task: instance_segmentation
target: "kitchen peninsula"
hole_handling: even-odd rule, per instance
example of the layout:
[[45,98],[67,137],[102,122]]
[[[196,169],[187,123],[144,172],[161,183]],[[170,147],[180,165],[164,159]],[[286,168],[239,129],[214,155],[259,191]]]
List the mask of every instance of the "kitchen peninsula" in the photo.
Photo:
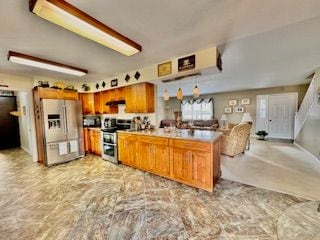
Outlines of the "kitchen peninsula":
[[165,132],[164,129],[156,129],[158,130],[135,131],[118,131],[118,143],[119,159],[123,164],[155,174],[169,179],[212,192],[217,181],[221,174],[220,165],[220,141],[221,133],[210,131],[197,130],[193,131],[187,130],[175,130],[171,132]]

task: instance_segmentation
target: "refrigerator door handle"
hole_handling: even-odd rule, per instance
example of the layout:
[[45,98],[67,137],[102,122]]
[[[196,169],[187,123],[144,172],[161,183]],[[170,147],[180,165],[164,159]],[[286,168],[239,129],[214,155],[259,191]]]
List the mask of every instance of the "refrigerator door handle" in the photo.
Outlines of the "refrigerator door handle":
[[64,107],[64,114],[65,128],[65,135],[69,134],[68,133],[68,122],[67,113],[67,109],[66,105],[62,106]]

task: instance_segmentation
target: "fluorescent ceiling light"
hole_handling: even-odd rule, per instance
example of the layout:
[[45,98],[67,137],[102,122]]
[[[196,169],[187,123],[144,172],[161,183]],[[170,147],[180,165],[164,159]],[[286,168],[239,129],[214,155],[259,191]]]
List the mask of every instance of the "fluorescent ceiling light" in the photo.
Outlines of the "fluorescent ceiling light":
[[34,13],[40,17],[58,25],[84,37],[89,39],[123,54],[129,56],[133,55],[141,51],[142,47],[138,44],[126,37],[107,26],[63,0],[29,0],[30,11]]
[[15,63],[26,65],[30,66],[49,70],[68,74],[78,76],[83,76],[87,74],[88,72],[87,70],[67,65],[47,60],[27,55],[11,51],[9,51],[8,54],[8,60]]

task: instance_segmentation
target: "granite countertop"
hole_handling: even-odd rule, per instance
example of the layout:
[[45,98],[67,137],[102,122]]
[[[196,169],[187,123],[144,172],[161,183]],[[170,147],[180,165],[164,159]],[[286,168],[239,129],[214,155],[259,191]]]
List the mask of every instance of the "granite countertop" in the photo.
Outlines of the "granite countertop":
[[192,140],[208,142],[213,142],[217,140],[221,137],[222,133],[220,132],[211,131],[205,130],[196,130],[192,131],[185,129],[176,129],[170,132],[165,132],[164,129],[160,128],[160,129],[149,130],[131,131],[117,131],[119,132],[132,134],[148,136],[159,137],[172,138],[186,140]]

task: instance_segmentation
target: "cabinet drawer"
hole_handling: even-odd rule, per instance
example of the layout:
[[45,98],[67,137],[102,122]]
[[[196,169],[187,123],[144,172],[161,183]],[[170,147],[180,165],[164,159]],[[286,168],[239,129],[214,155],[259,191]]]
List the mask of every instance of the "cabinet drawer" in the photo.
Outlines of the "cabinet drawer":
[[152,144],[163,145],[168,145],[169,141],[168,138],[155,137],[141,136],[139,137],[139,141]]
[[209,152],[211,151],[211,143],[209,142],[204,142],[192,141],[184,140],[170,139],[170,146],[181,148],[184,148],[189,150],[193,150]]
[[117,136],[119,140],[133,140],[137,138],[137,136],[130,134],[122,133],[118,133]]

